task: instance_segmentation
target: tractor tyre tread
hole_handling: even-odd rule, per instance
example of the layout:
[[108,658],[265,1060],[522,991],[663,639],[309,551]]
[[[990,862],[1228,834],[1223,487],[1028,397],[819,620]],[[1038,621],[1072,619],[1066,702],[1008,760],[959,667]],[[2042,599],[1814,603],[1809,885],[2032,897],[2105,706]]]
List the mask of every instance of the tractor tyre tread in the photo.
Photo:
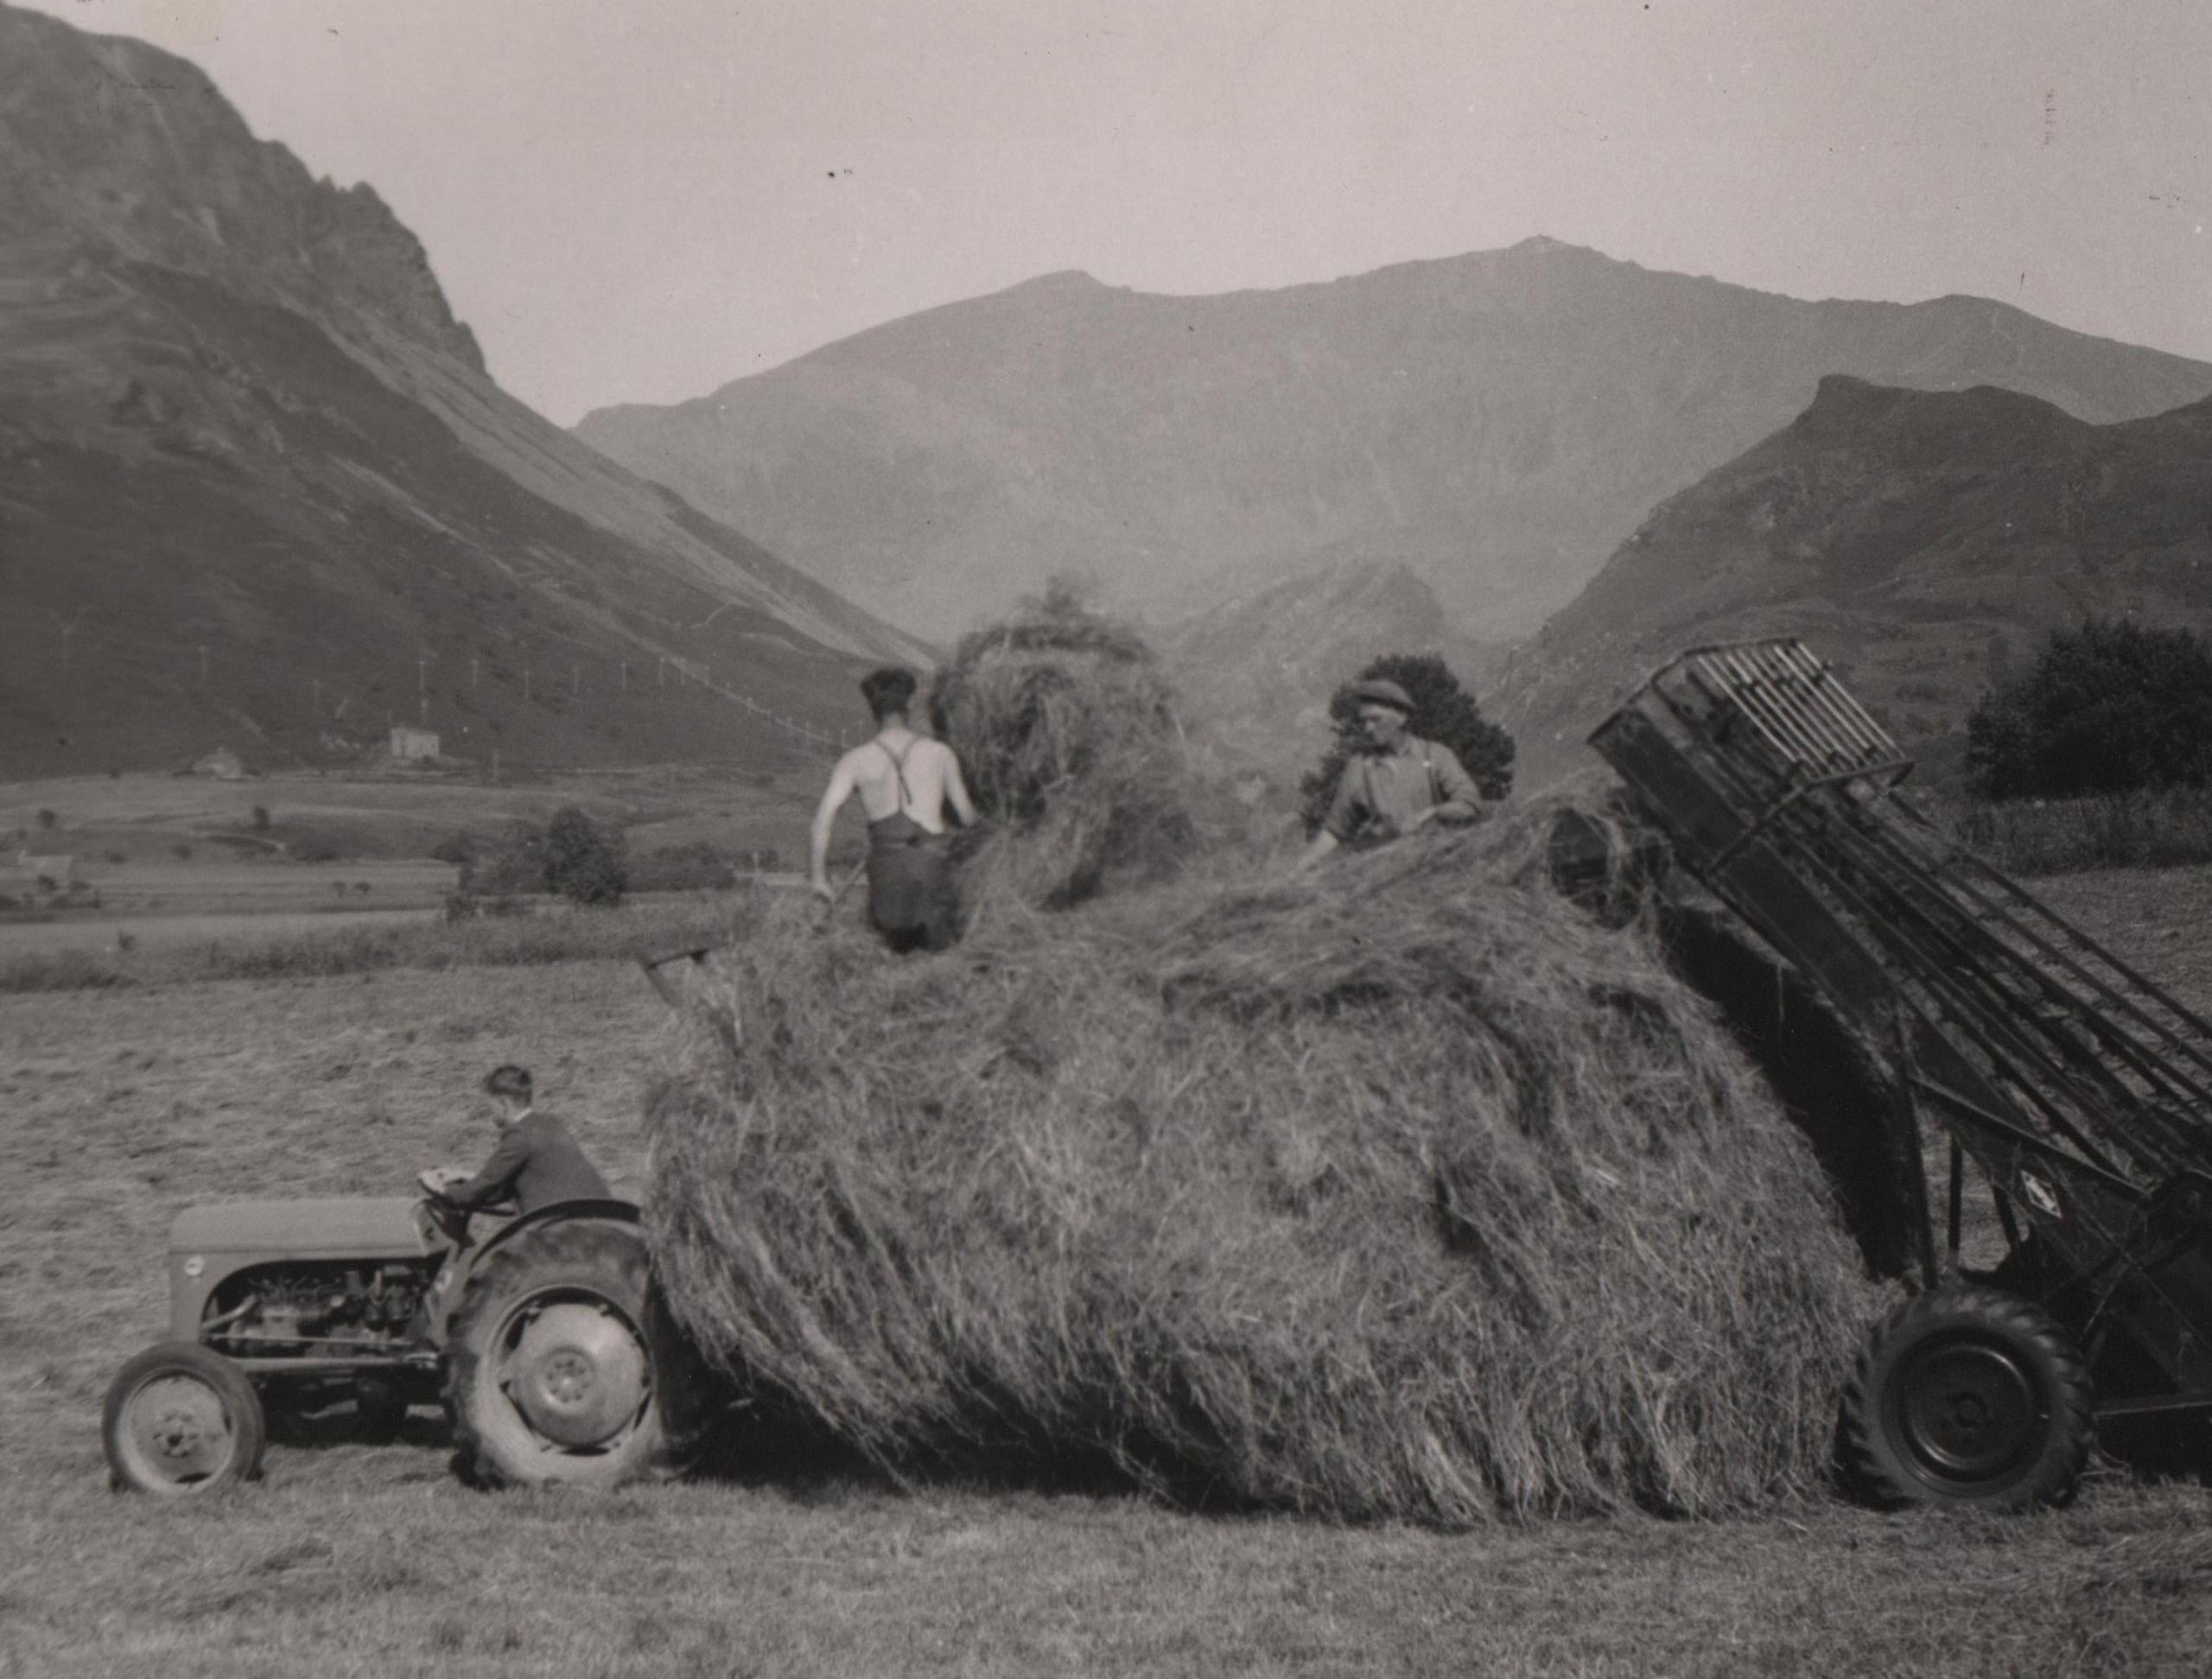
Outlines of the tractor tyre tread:
[[[1999,1510],[2063,1505],[2071,1501],[2094,1443],[2094,1418],[2087,1367],[2071,1337],[2042,1307],[2017,1294],[1977,1282],[1952,1282],[1906,1301],[1891,1312],[1869,1336],[1844,1389],[1840,1431],[1845,1479],[1853,1491],[1887,1508],[1916,1504]],[[1950,1485],[1914,1471],[1908,1454],[1885,1424],[1887,1387],[1904,1358],[1915,1349],[1945,1336],[2000,1341],[2019,1357],[2034,1376],[2048,1411],[2040,1441],[2017,1471],[1982,1485],[1962,1481]]]
[[547,1288],[572,1288],[596,1292],[616,1304],[642,1337],[649,1266],[641,1233],[636,1226],[601,1217],[556,1220],[526,1230],[503,1244],[471,1271],[449,1321],[443,1405],[451,1420],[455,1468],[475,1485],[494,1487],[560,1479],[609,1486],[645,1473],[658,1436],[657,1406],[651,1406],[635,1435],[613,1457],[593,1463],[589,1472],[572,1477],[542,1475],[504,1456],[475,1405],[481,1369],[510,1306],[528,1294]]

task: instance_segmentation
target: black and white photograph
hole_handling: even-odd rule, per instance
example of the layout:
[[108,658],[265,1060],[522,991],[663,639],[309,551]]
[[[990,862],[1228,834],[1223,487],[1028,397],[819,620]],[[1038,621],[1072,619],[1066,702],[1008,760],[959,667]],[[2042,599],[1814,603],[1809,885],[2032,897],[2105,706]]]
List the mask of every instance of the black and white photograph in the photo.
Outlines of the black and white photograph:
[[2212,1644],[2212,5],[2151,0],[0,0],[0,1679],[695,1679],[2191,1676]]

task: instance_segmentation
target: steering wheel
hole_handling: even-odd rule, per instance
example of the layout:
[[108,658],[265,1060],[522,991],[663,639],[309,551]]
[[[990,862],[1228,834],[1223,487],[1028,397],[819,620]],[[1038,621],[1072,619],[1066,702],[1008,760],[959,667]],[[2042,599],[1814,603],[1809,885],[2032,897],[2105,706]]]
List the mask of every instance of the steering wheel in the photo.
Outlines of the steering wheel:
[[436,1199],[442,1199],[453,1187],[467,1180],[472,1174],[463,1168],[449,1166],[439,1166],[425,1168],[417,1173],[416,1181],[426,1194]]

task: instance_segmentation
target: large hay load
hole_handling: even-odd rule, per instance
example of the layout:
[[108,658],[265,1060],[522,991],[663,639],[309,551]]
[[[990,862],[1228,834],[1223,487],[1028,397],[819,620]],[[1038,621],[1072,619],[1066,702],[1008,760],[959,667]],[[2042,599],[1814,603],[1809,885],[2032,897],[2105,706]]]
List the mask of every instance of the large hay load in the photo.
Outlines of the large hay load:
[[735,1063],[700,1049],[652,1104],[649,1230],[676,1313],[712,1359],[772,1407],[799,1412],[888,1466],[1039,1463],[1103,1455],[1162,1491],[1354,1517],[1470,1524],[1507,1515],[1604,1510],[1724,1511],[1811,1488],[1824,1472],[1839,1383],[1872,1301],[1817,1166],[1705,1005],[1667,972],[1644,929],[1605,930],[1548,888],[1536,814],[1397,847],[1255,887],[1226,868],[1058,916],[1005,916],[951,954],[894,962],[855,932],[776,919],[715,960],[744,1036]]

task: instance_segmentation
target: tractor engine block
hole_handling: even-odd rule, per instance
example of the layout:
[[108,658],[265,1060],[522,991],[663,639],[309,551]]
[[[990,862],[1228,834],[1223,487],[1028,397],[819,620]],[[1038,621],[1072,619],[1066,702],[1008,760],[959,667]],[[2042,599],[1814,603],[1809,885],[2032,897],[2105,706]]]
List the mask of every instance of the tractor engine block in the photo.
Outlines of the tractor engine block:
[[297,1266],[255,1269],[228,1281],[209,1301],[207,1333],[211,1343],[244,1355],[304,1354],[380,1349],[407,1340],[430,1277],[423,1267],[397,1263],[374,1265]]

